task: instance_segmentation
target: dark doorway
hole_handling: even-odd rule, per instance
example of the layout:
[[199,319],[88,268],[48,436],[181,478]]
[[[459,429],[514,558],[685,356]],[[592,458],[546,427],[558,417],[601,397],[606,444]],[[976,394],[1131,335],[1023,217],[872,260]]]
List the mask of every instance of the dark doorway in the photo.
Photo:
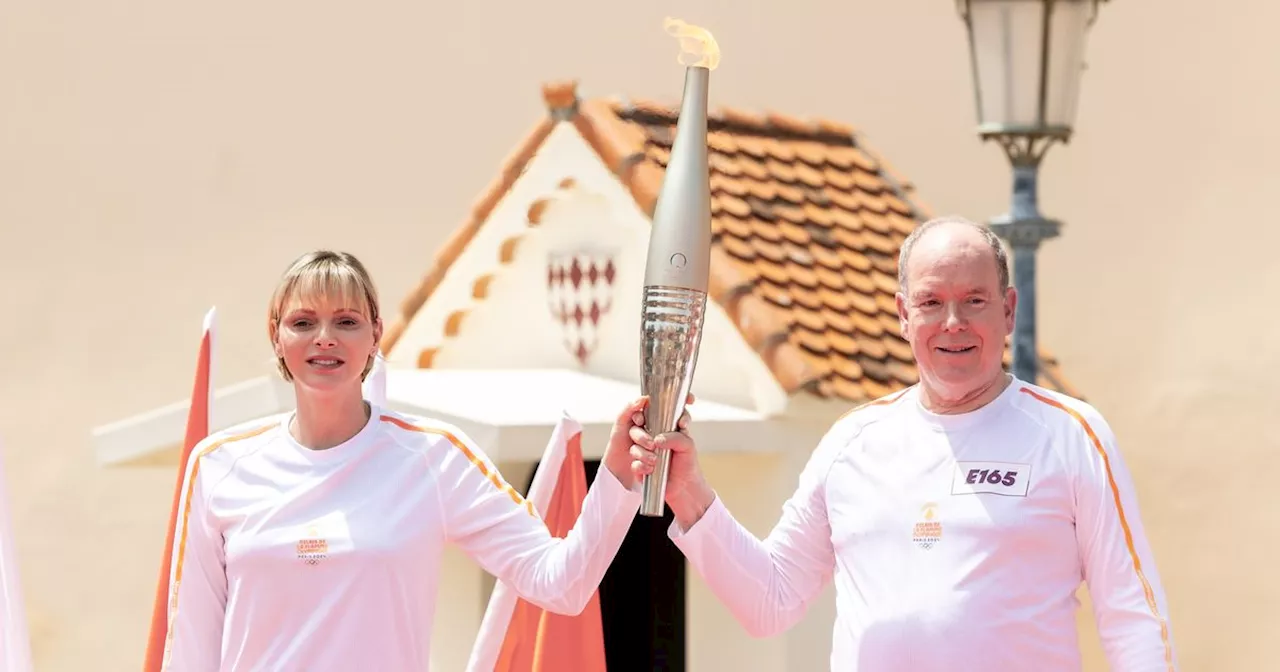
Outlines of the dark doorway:
[[[662,518],[636,517],[616,557],[602,580],[599,595],[605,641],[605,654],[609,672],[686,672],[686,560],[666,536],[673,519],[669,510]],[[600,465],[598,460],[586,460],[584,464],[587,482],[593,483]],[[537,468],[536,464],[522,491],[527,492]]]

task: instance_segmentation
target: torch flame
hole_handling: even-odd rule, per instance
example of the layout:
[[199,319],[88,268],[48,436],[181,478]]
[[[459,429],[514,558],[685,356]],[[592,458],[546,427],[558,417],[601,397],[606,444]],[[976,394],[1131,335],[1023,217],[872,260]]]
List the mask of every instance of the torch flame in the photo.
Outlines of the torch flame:
[[682,51],[678,59],[679,63],[688,67],[702,67],[712,71],[718,66],[720,59],[720,50],[713,36],[705,29],[674,18],[665,18],[664,23],[664,29],[671,35],[679,38]]

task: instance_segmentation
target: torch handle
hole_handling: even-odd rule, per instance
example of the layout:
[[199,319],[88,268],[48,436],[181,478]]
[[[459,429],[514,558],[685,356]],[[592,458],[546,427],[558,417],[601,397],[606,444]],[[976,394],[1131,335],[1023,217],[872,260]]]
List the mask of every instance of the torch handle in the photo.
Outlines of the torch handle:
[[[705,292],[687,288],[660,286],[645,286],[642,304],[641,390],[648,398],[645,421],[646,432],[651,436],[676,431],[692,384],[702,334],[707,296]],[[669,451],[659,450],[654,471],[642,479],[643,497],[640,512],[643,516],[660,517],[664,512],[665,492],[670,462]]]

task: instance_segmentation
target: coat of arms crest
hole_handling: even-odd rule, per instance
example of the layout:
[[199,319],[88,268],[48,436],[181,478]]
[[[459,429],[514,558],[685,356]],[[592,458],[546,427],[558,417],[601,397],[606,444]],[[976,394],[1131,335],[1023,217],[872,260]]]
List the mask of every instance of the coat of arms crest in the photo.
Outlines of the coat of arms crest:
[[565,347],[584,367],[599,343],[599,326],[602,318],[609,313],[612,306],[616,268],[613,251],[596,249],[575,249],[551,252],[548,256],[547,271],[547,302],[552,318],[561,325]]

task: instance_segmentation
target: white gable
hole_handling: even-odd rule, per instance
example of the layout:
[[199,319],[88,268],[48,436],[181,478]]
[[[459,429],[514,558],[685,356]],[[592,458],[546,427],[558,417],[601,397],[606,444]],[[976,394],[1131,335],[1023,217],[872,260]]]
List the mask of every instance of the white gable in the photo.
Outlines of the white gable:
[[[495,209],[471,243],[447,271],[438,288],[410,322],[388,358],[391,367],[413,367],[423,348],[440,348],[432,363],[432,368],[569,368],[621,381],[638,382],[640,304],[650,225],[647,217],[571,124],[562,123],[553,131],[521,177]],[[786,407],[787,396],[757,354],[748,346],[724,311],[713,300],[708,306],[694,389],[698,396],[772,415]],[[611,285],[599,277],[593,289],[557,291],[548,287],[549,265],[563,264],[575,253],[584,264],[595,261],[599,271],[610,260],[616,274]],[[578,307],[588,314],[593,301],[603,310],[596,328],[566,328],[556,317],[562,296],[570,314]],[[551,198],[537,226],[528,226],[527,211],[536,200]],[[446,320],[457,310],[466,310],[457,337],[445,337]],[[475,280],[492,273],[484,299],[472,297]],[[502,246],[518,236],[514,256],[507,265],[500,263]],[[584,367],[573,352],[583,343],[590,352]],[[557,189],[566,178],[573,179],[570,188]]]
[[413,317],[387,356],[389,367],[415,367],[419,353],[423,348],[440,346],[445,340],[446,321],[454,311],[469,309],[478,303],[472,296],[474,282],[485,275],[501,273],[504,269],[501,259],[502,246],[510,239],[520,237],[529,232],[527,216],[529,207],[537,200],[553,192],[566,173],[549,170],[547,164],[562,162],[546,160],[547,156],[564,157],[572,152],[574,139],[581,145],[581,139],[569,124],[560,123],[549,135],[522,175],[496,205],[471,241],[446,271],[438,286]]

